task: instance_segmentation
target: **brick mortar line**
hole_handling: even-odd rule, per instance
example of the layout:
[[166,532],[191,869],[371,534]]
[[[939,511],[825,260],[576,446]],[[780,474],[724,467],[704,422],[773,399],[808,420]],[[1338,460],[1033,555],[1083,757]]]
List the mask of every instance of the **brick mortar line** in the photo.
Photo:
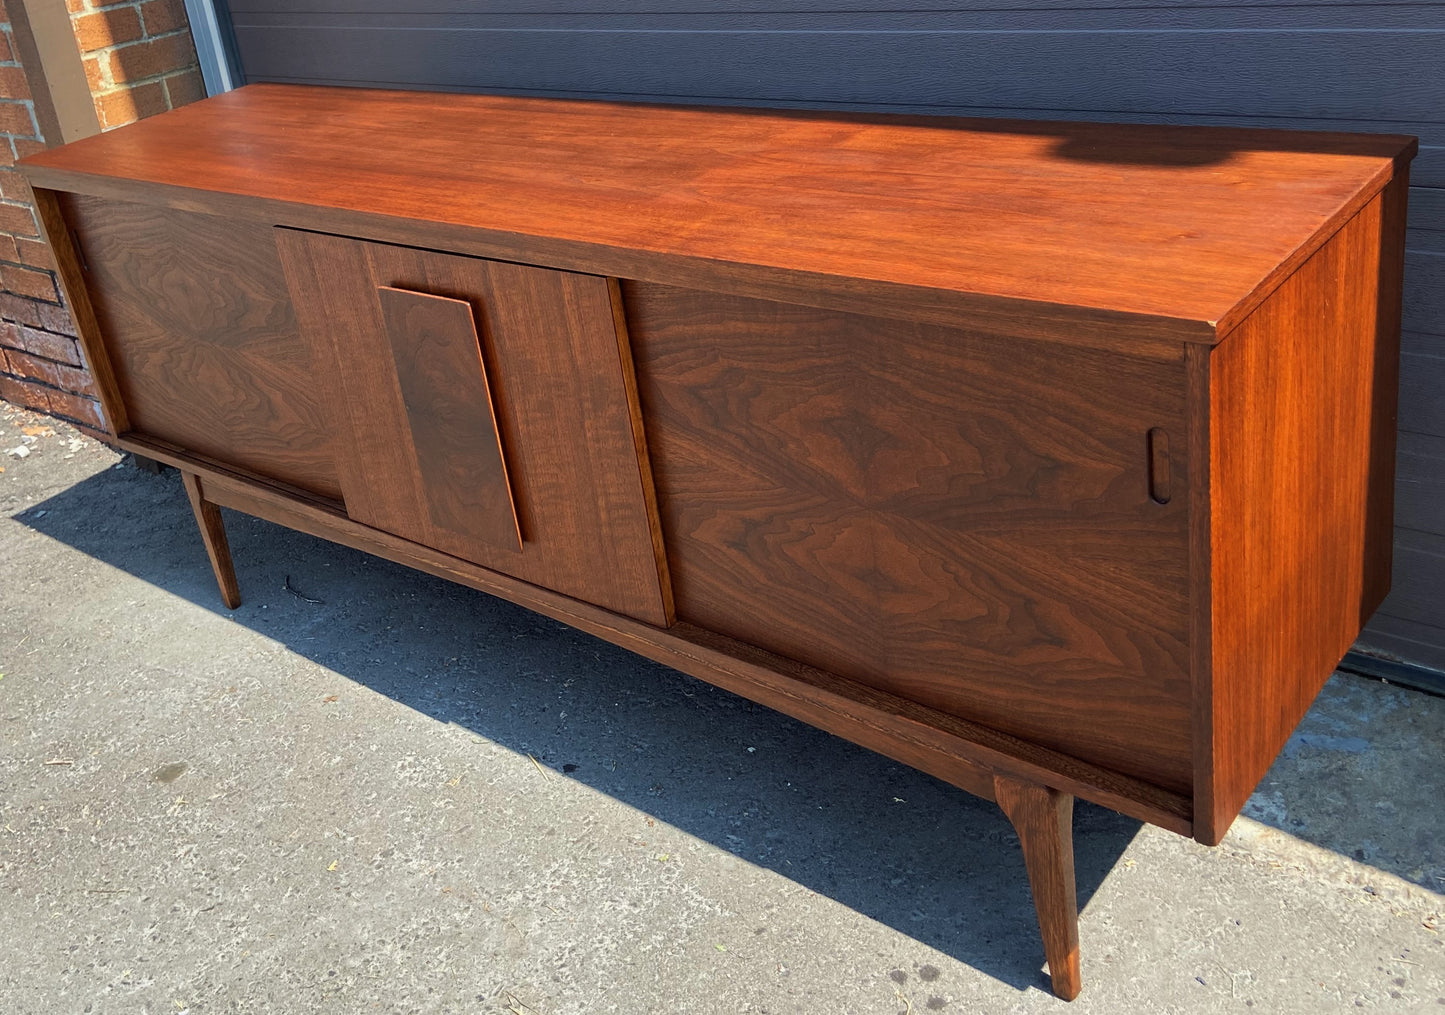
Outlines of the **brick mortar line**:
[[[106,424],[98,424],[92,421],[86,421],[67,414],[49,405],[47,398],[47,408],[41,409],[16,403],[10,403],[0,397],[0,402],[14,405],[18,408],[51,416],[60,420],[88,431],[87,435],[101,434]],[[0,373],[0,377],[41,388],[46,391],[57,391],[72,398],[78,398],[93,402],[99,407],[98,401],[91,396],[52,387],[23,379],[16,378],[12,375]]]
[[[96,396],[59,387],[39,379],[27,377],[7,371],[0,370],[0,378],[6,379],[47,391],[59,392],[70,396],[99,402]],[[58,363],[56,364],[74,370],[82,369],[68,364]],[[18,352],[24,352],[24,350],[14,350]]]
[[[0,347],[15,353],[19,353],[34,360],[43,362],[48,365],[57,366],[72,371],[90,376],[89,372],[86,368],[70,363],[32,352],[26,349],[14,346],[6,345]],[[36,378],[27,377],[9,370],[0,370],[0,375],[28,381],[60,390],[68,390],[52,385],[46,381]],[[70,391],[71,395],[79,392]]]
[[[67,338],[73,341],[79,341],[76,337],[66,332],[56,331],[42,325],[31,325],[9,317],[0,317],[0,336],[4,336],[5,330],[3,325],[9,325],[18,330],[30,331],[44,334],[50,336]],[[2,337],[0,337],[0,346],[10,348],[14,346],[7,345]],[[18,298],[30,299],[22,296]],[[14,297],[18,294],[9,294]]]
[[[74,337],[61,332],[52,331],[39,327],[28,326],[15,321],[8,320],[5,322],[19,328],[26,328],[51,338],[66,338],[79,343]],[[63,364],[79,370],[90,371],[81,349],[81,364]],[[18,348],[14,346],[7,345],[2,347],[31,355],[37,355],[24,348]],[[62,363],[64,361],[53,361]]]
[[[18,261],[14,261],[7,259],[0,259],[0,266],[15,267],[37,272],[42,272],[51,275],[53,278],[57,272],[53,269],[37,266]],[[19,237],[22,239],[33,239],[29,237]],[[48,303],[51,301],[38,301]],[[1,235],[12,235],[10,234],[0,234]]]
[[[82,366],[34,353],[23,347],[0,342],[0,348],[9,349],[16,351],[75,369],[88,371],[82,356]],[[38,327],[23,325],[18,322],[6,320],[7,323],[18,328],[24,328],[54,338],[62,338],[79,343],[76,339],[72,336]]]
[[[4,293],[39,304],[43,304],[47,306],[67,309],[67,305],[62,301],[50,300],[11,290],[5,289],[0,291]],[[55,281],[55,273],[49,269],[35,268],[20,264],[16,264],[12,266],[49,275]],[[9,318],[0,318],[18,326],[31,327]],[[49,332],[53,334],[63,334],[58,332]],[[35,330],[49,330],[42,328],[38,328]]]
[[132,87],[136,85],[154,82],[186,72],[199,69],[199,63],[183,64],[178,67],[145,77],[128,79],[122,82],[118,82],[91,94],[96,95],[107,94],[119,88]]
[[91,50],[84,51],[81,55],[85,58],[96,57],[107,55],[150,42],[161,41],[183,34],[189,34],[190,28],[181,28],[157,35],[147,35],[142,38],[121,43],[117,43]]
[[[84,373],[89,377],[89,372],[85,367],[36,353],[22,347],[0,343],[0,348],[16,352],[45,363]],[[47,382],[32,378],[25,378],[20,375],[0,370],[0,375],[30,381],[37,384],[49,386]],[[70,394],[81,394],[71,390]],[[66,390],[57,387],[56,390]]]
[[69,12],[72,20],[93,13],[103,13],[114,10],[129,9],[138,11],[149,0],[128,0],[128,2],[120,3],[113,3],[100,7],[87,6],[78,11]]
[[199,64],[189,64],[178,68],[145,78],[129,79],[124,82],[115,84],[92,93],[93,97],[104,97],[143,85],[161,82],[199,68]]

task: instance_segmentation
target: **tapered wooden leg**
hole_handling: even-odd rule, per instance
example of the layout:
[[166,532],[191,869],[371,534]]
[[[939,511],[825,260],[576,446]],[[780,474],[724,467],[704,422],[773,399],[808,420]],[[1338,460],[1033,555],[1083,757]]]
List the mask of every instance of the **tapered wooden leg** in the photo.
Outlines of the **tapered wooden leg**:
[[182,478],[225,604],[228,609],[235,609],[242,603],[222,519],[217,505],[205,500],[200,476],[182,471]]
[[1064,1000],[1074,1000],[1081,988],[1077,903],[1072,836],[1073,796],[1047,787],[995,774],[994,783],[996,800],[1015,828],[1020,839],[1042,935],[1054,993]]

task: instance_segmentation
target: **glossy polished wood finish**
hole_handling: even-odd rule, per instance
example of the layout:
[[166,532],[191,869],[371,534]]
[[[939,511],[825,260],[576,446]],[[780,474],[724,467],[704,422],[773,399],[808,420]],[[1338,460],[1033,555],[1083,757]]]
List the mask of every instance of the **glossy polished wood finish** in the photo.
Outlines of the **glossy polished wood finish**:
[[124,409],[114,426],[152,436],[333,499],[341,499],[329,429],[313,382],[316,364],[299,331],[270,228],[137,204],[62,194],[58,202],[82,258],[84,291],[94,310],[97,332],[88,343],[114,374],[116,395]]
[[1175,364],[734,297],[632,283],[624,289],[679,618],[1182,793],[1191,787],[1187,508],[1183,497],[1164,505],[1151,498],[1147,434],[1156,429],[1182,435],[1170,466],[1175,483],[1188,485],[1183,370]]
[[[1414,139],[1212,128],[1055,123],[635,105],[253,84],[107,135],[32,156],[25,169],[34,185],[106,195],[123,193],[254,220],[408,242],[421,235],[450,249],[613,276],[781,297],[787,291],[842,309],[976,321],[1069,341],[1164,351],[1170,339],[1214,340],[1231,329],[1413,153]],[[406,145],[378,145],[378,137],[406,137]]]
[[1386,195],[1377,195],[1214,352],[1209,360],[1210,477],[1212,616],[1209,704],[1201,716],[1211,770],[1201,773],[1208,784],[1197,796],[1196,836],[1217,843],[1277,755],[1324,682],[1382,599],[1389,586],[1393,457],[1381,430],[1393,435],[1398,372],[1399,249],[1384,237],[1402,235],[1391,195],[1393,222],[1386,228]]
[[[241,510],[503,596],[999,801],[1020,833],[1056,993],[1078,993],[1079,959],[1069,817],[1074,795],[1215,843],[1389,583],[1390,497],[1407,139],[670,108],[267,87],[245,89],[29,161],[47,228],[123,447],[182,467],[214,562],[223,537],[215,504]],[[302,416],[301,439],[258,458],[247,436],[271,440]],[[380,150],[368,140],[403,123],[415,145]],[[165,416],[167,393],[211,426]],[[234,406],[254,417],[223,425]]]
[[[557,591],[663,626],[672,620],[666,571],[653,538],[656,509],[642,476],[634,403],[625,374],[632,370],[614,312],[612,287],[603,278],[279,229],[275,236],[304,332],[328,366],[317,378],[329,410],[347,513],[354,519]],[[418,361],[399,353],[379,293],[389,288],[446,297],[471,310],[478,327]],[[455,368],[448,395],[417,404],[421,371],[441,371],[434,381],[443,388]],[[503,540],[508,525],[520,530],[521,545]]]
[[[432,526],[449,533],[520,553],[522,541],[490,392],[471,306],[467,301],[381,286],[377,293],[417,465],[417,488]],[[404,516],[383,527],[426,543],[429,532],[407,532],[411,519]]]

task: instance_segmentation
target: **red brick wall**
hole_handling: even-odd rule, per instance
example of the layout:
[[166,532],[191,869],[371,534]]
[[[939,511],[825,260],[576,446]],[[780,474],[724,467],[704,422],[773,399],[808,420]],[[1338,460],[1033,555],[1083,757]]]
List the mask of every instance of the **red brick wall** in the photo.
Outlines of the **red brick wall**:
[[16,50],[8,12],[0,6],[0,124],[0,399],[98,427],[104,426],[88,373],[84,369],[74,336],[74,325],[58,294],[50,254],[40,238],[28,189],[12,166],[17,158],[45,148],[36,120],[31,91]]
[[102,129],[110,129],[204,97],[204,88],[182,0],[67,0],[77,41]]
[[[38,233],[30,192],[13,166],[16,159],[46,147],[37,124],[29,80],[38,80],[36,67],[28,77],[20,61],[5,0],[0,0],[0,399],[65,418],[92,428],[108,429],[74,335],[74,323],[57,289],[53,259]],[[205,96],[182,0],[67,0],[77,44],[76,59],[82,61],[101,128],[107,130]]]

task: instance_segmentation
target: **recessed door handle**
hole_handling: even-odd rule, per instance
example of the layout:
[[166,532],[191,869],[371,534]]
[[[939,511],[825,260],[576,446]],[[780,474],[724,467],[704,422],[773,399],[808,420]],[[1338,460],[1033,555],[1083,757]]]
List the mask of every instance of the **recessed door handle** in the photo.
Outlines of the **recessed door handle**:
[[1167,504],[1171,498],[1171,476],[1168,433],[1163,429],[1155,427],[1149,430],[1147,436],[1148,470],[1148,480],[1149,494],[1154,503]]

